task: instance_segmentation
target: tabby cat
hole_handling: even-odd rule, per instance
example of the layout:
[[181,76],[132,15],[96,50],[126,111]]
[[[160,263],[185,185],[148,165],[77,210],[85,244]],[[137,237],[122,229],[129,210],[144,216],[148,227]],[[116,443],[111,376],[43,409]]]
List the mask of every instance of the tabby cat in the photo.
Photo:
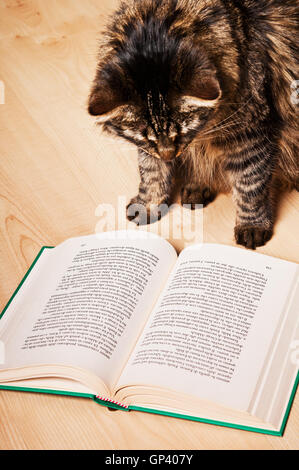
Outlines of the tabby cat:
[[96,76],[89,99],[89,113],[96,117],[105,130],[137,145],[141,181],[138,195],[130,202],[144,205],[147,216],[145,222],[140,213],[131,214],[128,206],[128,217],[140,224],[149,222],[150,207],[155,208],[157,219],[161,215],[160,204],[169,204],[175,178],[178,174],[183,181],[181,200],[183,204],[208,204],[218,193],[232,190],[237,208],[235,232],[236,242],[252,249],[265,244],[272,237],[274,218],[274,189],[278,180],[289,188],[299,187],[297,100],[291,99],[292,88],[298,75],[298,0],[128,0],[120,4],[104,34],[100,50],[100,58]]

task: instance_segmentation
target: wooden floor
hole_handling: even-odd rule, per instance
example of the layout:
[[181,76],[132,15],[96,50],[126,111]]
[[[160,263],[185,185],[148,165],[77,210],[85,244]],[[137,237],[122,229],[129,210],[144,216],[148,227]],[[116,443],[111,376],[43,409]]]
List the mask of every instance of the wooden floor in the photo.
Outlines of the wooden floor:
[[[138,185],[136,149],[101,135],[86,112],[86,102],[96,63],[97,38],[108,14],[116,5],[116,0],[0,0],[0,90],[5,91],[0,109],[0,306],[4,305],[33,260],[42,245],[56,245],[69,237],[94,233],[101,215],[97,207],[105,202],[117,206],[118,196],[129,198],[135,195]],[[7,449],[263,449],[299,449],[299,398],[297,394],[284,437],[280,438],[169,418],[137,413],[112,412],[88,400],[72,398],[1,391],[0,396],[0,449]],[[274,238],[260,252],[298,262],[299,194],[293,193],[284,196],[280,204]],[[203,213],[205,241],[233,244],[234,207],[230,196],[220,196]],[[180,251],[185,240],[173,240],[175,247]]]

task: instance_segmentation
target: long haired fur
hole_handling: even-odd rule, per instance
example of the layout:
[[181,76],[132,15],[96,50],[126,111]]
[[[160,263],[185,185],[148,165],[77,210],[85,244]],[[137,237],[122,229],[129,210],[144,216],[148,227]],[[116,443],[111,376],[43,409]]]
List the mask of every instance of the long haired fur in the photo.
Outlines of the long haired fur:
[[[106,131],[132,142],[139,148],[139,164],[141,180],[138,196],[131,202],[143,204],[149,210],[150,205],[158,206],[169,201],[174,174],[178,171],[186,179],[181,193],[183,203],[209,203],[219,191],[233,191],[237,207],[235,234],[237,242],[251,248],[262,245],[271,237],[273,229],[272,189],[276,180],[291,188],[299,186],[298,140],[298,110],[291,96],[293,91],[291,87],[298,77],[298,5],[296,0],[128,0],[120,4],[103,36],[97,72],[89,99],[89,113],[95,115]],[[140,218],[134,217],[135,222],[140,223]]]

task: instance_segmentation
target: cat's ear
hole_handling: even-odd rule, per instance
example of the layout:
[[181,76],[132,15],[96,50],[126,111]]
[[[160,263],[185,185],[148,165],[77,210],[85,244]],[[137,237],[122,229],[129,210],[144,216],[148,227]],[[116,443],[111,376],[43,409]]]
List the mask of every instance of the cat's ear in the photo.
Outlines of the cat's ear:
[[89,98],[88,107],[88,112],[93,116],[99,116],[104,120],[110,116],[116,108],[125,104],[123,100],[118,93],[117,90],[112,90],[104,86],[96,85],[92,90]]
[[202,107],[214,107],[217,103],[221,97],[222,92],[217,78],[213,75],[205,77],[200,77],[192,81],[189,86],[185,91],[183,98],[183,104],[187,106]]

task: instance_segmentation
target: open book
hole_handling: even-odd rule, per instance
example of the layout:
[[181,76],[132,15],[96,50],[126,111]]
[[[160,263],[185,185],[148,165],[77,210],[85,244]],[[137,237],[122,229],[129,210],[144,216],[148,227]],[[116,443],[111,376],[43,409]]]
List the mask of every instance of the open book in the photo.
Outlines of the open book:
[[1,315],[0,338],[2,345],[2,360],[0,366],[0,388],[84,396],[93,398],[97,402],[121,409],[144,411],[278,435],[283,432],[298,382],[298,361],[292,348],[299,336],[298,319],[299,296],[297,264],[237,248],[212,244],[202,244],[184,249],[179,256],[171,245],[164,239],[137,231],[133,231],[119,236],[118,232],[70,239],[55,248],[43,248]]

